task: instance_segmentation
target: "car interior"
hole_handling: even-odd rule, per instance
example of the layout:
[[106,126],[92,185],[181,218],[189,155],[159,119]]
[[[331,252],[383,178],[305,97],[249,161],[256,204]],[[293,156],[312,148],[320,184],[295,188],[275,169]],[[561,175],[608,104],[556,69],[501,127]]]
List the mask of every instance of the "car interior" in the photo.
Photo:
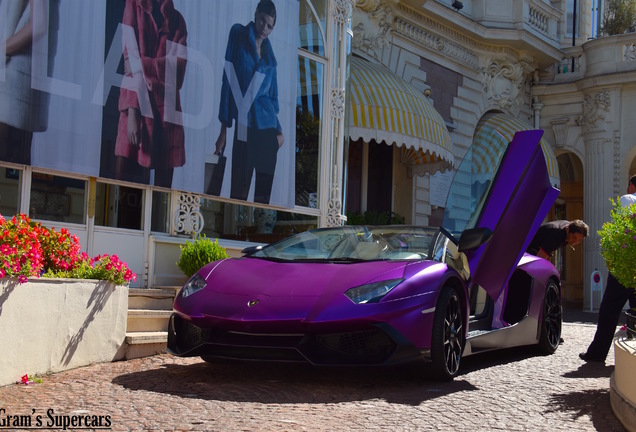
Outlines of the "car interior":
[[[519,322],[528,315],[532,291],[533,279],[529,274],[521,270],[517,270],[513,274],[508,283],[505,295],[506,297],[503,315],[503,319],[508,325],[513,325]],[[469,332],[491,330],[494,311],[494,300],[488,296],[484,288],[474,283],[470,289],[470,305]]]

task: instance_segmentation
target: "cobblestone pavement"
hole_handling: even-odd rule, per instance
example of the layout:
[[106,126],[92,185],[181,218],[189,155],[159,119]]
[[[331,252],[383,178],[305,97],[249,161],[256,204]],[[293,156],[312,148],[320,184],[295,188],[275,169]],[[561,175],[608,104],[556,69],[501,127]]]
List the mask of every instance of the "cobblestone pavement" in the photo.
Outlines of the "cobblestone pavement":
[[38,414],[44,428],[51,421],[46,411],[59,423],[73,415],[96,420],[101,414],[104,427],[108,418],[111,430],[306,431],[372,431],[456,430],[461,431],[620,431],[625,430],[610,409],[609,380],[614,364],[613,349],[605,365],[588,365],[579,360],[578,353],[584,350],[594,334],[595,315],[579,312],[565,319],[563,335],[565,340],[554,355],[543,356],[528,348],[514,349],[464,358],[461,374],[453,382],[439,383],[422,373],[421,367],[336,369],[313,368],[299,365],[287,366],[253,364],[245,365],[210,365],[197,358],[183,359],[165,354],[147,358],[89,366],[44,377],[42,384],[5,386],[0,388],[0,421],[6,422],[9,415],[30,417],[35,430]]

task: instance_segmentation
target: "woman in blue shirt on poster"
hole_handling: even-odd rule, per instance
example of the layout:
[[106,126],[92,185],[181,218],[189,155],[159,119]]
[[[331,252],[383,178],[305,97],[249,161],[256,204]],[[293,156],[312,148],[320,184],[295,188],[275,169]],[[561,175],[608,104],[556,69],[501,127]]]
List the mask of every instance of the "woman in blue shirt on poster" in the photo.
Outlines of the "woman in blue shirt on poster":
[[278,118],[277,62],[268,37],[272,31],[276,22],[276,9],[272,0],[261,0],[258,4],[255,13],[254,21],[246,25],[236,24],[231,28],[226,51],[219,114],[221,129],[216,142],[216,154],[222,154],[226,144],[226,131],[236,121],[232,153],[231,192],[229,197],[243,200],[247,200],[253,172],[256,172],[254,202],[269,203],[276,164],[278,149],[284,144],[284,137]]

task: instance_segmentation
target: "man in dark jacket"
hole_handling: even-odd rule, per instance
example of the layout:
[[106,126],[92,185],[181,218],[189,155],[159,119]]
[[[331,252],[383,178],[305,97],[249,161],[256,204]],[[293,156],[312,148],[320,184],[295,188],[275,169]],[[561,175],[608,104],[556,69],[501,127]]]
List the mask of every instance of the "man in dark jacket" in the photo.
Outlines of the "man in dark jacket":
[[538,230],[528,248],[528,253],[547,259],[552,257],[553,252],[563,246],[568,245],[573,247],[581,242],[589,233],[589,228],[583,221],[579,220],[570,221],[564,220],[557,220],[542,224]]
[[[547,259],[552,258],[553,252],[567,244],[573,248],[589,235],[589,227],[582,221],[577,219],[573,221],[559,220],[545,223],[540,226],[529,246],[527,252],[542,258]],[[563,338],[561,338],[559,343],[563,343]]]

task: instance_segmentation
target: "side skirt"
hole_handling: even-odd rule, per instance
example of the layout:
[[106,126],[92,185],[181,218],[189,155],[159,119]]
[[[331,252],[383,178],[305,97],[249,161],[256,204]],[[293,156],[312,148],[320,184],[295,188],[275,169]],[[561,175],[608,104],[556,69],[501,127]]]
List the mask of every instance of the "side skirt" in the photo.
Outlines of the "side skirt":
[[497,349],[519,346],[533,345],[538,343],[538,323],[537,319],[528,316],[518,323],[505,328],[493,330],[477,330],[469,332],[468,335],[463,355],[464,356]]

